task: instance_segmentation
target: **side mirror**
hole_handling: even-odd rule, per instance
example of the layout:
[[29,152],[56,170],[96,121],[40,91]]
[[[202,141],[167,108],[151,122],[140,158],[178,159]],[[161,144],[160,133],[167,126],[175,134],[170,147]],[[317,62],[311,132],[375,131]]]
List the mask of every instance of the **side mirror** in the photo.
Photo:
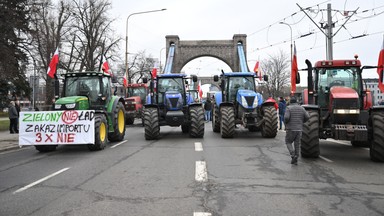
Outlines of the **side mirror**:
[[188,80],[185,80],[185,84],[189,85],[188,84]]
[[142,80],[142,82],[146,84],[147,82],[148,84],[148,80],[145,76]]
[[264,75],[263,78],[264,81],[268,82],[269,78],[268,75]]
[[197,82],[197,76],[196,75],[192,75],[192,78],[193,82]]
[[219,79],[218,75],[214,75],[213,79],[216,83]]

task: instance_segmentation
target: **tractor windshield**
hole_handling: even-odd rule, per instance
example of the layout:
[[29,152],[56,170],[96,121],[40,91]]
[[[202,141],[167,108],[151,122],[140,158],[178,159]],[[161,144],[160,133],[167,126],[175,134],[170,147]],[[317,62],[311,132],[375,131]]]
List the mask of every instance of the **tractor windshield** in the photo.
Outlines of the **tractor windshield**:
[[146,91],[146,87],[142,86],[140,87],[128,87],[128,95],[131,96],[140,96],[141,100],[142,100],[142,103],[145,99],[147,94]]
[[362,87],[360,82],[361,78],[361,74],[357,72],[359,72],[359,67],[349,67],[347,68],[323,68],[317,69],[318,77],[317,85],[317,89],[319,100],[319,106],[326,106],[327,104],[326,100],[328,97],[329,90],[334,86],[342,86],[349,87],[355,89],[359,93]]
[[228,81],[226,83],[226,89],[228,90],[229,96],[228,100],[230,101],[234,101],[236,98],[237,91],[241,89],[250,90],[255,91],[255,87],[254,78],[253,76],[230,76],[229,78],[228,76]]
[[99,77],[92,77],[88,76],[86,77],[67,77],[66,79],[64,96],[68,97],[69,96],[85,96],[89,97],[91,101],[96,101],[99,93],[100,93],[100,90]]
[[166,77],[168,78],[162,78],[158,79],[157,85],[158,93],[158,102],[161,103],[165,100],[163,100],[164,94],[165,92],[169,92],[171,91],[176,92],[183,93],[183,77],[171,78]]

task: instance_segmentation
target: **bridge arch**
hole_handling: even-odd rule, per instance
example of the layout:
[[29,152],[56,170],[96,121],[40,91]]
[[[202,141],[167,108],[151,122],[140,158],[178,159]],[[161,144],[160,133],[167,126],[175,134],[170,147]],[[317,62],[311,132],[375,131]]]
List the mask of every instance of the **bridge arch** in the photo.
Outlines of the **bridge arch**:
[[[180,40],[179,35],[166,35],[166,47],[167,59],[168,57],[169,49],[172,44],[176,45],[173,60],[172,73],[180,73],[182,68],[189,62],[197,58],[206,56],[211,57],[217,58],[225,63],[230,67],[233,72],[240,71],[239,53],[237,47],[238,43],[242,43],[244,50],[246,50],[246,34],[235,34],[232,40]],[[246,53],[244,53],[244,54],[246,58]]]

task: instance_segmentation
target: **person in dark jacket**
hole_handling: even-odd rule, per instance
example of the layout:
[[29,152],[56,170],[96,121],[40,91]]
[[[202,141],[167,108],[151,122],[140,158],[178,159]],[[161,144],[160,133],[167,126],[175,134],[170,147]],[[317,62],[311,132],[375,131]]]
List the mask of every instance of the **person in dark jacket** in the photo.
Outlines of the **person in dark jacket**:
[[284,115],[286,107],[286,102],[283,97],[280,97],[279,100],[278,108],[279,112],[279,130],[282,130],[282,127],[284,119]]
[[[297,165],[297,161],[299,156],[300,150],[301,141],[303,126],[303,124],[309,120],[309,115],[305,109],[297,103],[297,99],[291,96],[290,103],[286,108],[284,119],[285,126],[286,132],[285,142],[292,159],[291,164]],[[294,143],[294,148],[292,147],[292,143]]]
[[9,129],[11,134],[16,133],[18,133],[17,123],[18,119],[18,112],[15,106],[15,102],[11,100],[8,112],[9,114],[10,124]]
[[205,119],[207,122],[210,121],[211,117],[212,103],[210,99],[211,98],[207,98],[207,99],[204,105],[205,115]]

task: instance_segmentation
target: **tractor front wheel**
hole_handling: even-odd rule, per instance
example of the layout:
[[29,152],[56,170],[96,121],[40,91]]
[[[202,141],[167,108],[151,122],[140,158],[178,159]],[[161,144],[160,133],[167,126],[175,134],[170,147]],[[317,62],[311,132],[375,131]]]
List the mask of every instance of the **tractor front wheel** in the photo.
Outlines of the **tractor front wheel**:
[[235,130],[235,119],[234,108],[230,106],[224,106],[226,107],[221,107],[221,122],[220,126],[221,136],[223,138],[231,138],[234,136]]
[[212,118],[212,124],[213,132],[217,132],[216,133],[220,132],[220,124],[219,109],[218,105],[215,103],[213,103],[212,110],[213,115]]
[[262,124],[261,133],[262,131],[262,136],[266,138],[272,138],[276,137],[277,133],[277,125],[278,123],[277,112],[274,106],[266,106],[263,111],[264,113],[264,118],[263,116],[264,123]]
[[101,150],[105,148],[107,142],[107,138],[108,126],[106,118],[104,115],[97,115],[95,118],[95,137],[94,144],[91,144],[87,145],[88,149],[92,151],[94,151]]
[[377,162],[384,162],[384,113],[374,112],[372,115],[372,124],[373,136],[371,141],[370,152],[370,157],[372,161]]
[[310,115],[309,119],[305,124],[304,122],[301,141],[301,153],[302,157],[311,158],[315,158],[319,157],[320,153],[319,140],[319,115],[317,111],[308,111],[309,117]]
[[126,127],[125,129],[125,110],[123,104],[120,102],[118,102],[116,106],[113,110],[112,116],[112,120],[113,132],[108,133],[108,140],[111,141],[121,141],[124,139]]
[[190,108],[190,116],[191,124],[189,130],[190,137],[196,138],[200,138],[204,137],[205,124],[204,121],[204,110],[202,106],[195,106]]
[[158,139],[160,135],[160,131],[159,120],[158,112],[156,108],[148,108],[144,109],[144,119],[145,139],[147,140],[151,140]]
[[40,152],[48,152],[55,151],[57,147],[57,145],[35,145],[35,149],[39,151]]

